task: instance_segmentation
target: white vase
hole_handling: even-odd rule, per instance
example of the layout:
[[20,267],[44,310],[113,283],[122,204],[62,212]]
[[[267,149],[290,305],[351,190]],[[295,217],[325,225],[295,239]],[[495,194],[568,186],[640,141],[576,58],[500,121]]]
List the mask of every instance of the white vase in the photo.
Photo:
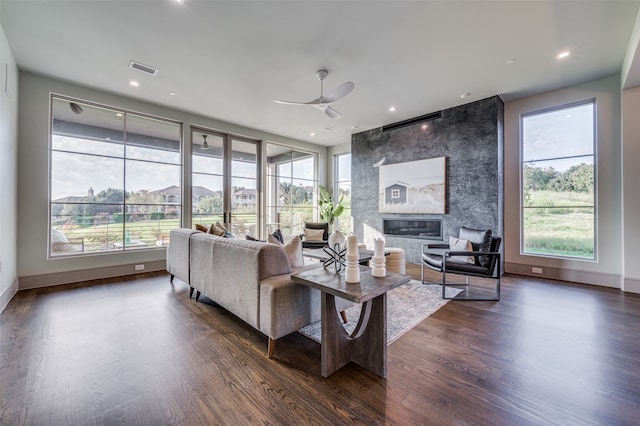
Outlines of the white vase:
[[345,241],[345,236],[341,232],[336,230],[329,235],[328,239],[328,243],[329,247],[333,249],[335,246],[335,244],[339,244],[341,248],[342,247]]

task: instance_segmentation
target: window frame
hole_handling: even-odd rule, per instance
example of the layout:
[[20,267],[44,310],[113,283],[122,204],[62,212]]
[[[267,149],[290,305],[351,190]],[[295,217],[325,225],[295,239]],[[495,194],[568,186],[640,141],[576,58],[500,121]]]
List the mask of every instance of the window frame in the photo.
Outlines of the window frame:
[[[183,131],[184,125],[181,121],[115,106],[108,105],[103,103],[86,100],[51,92],[49,96],[48,155],[48,193],[47,246],[47,259],[50,260],[91,256],[116,255],[128,252],[146,250],[166,250],[163,235],[161,244],[131,247],[126,247],[126,240],[130,234],[127,227],[128,221],[124,218],[128,211],[128,206],[141,204],[134,202],[128,202],[127,197],[126,177],[127,161],[173,165],[178,166],[178,185],[182,195],[183,179]],[[59,204],[53,200],[53,181],[54,177],[53,158],[53,152],[87,155],[97,157],[112,158],[122,162],[123,170],[123,198],[121,203],[107,203],[121,206],[123,218],[122,223],[122,231],[123,241],[122,248],[118,248],[96,251],[84,251],[85,242],[82,243],[83,250],[57,254],[52,249],[52,231],[54,231],[52,220],[53,206]],[[80,104],[92,107],[99,108],[123,114],[123,153],[121,158],[105,155],[54,149],[54,101],[60,101]],[[127,115],[139,118],[153,120],[177,126],[178,143],[177,162],[175,163],[144,160],[136,157],[128,157],[126,152],[127,140],[127,132],[126,119]],[[158,206],[174,206],[179,215],[178,222],[180,227],[184,223],[183,202],[177,203],[165,201]],[[69,204],[90,205],[105,203],[83,203],[71,203]]]
[[[519,202],[520,209],[519,226],[519,251],[521,256],[538,257],[553,259],[589,262],[598,262],[598,256],[598,153],[598,131],[597,121],[598,115],[597,100],[595,97],[535,110],[520,114],[519,121]],[[591,156],[593,163],[593,206],[566,206],[573,208],[593,208],[593,257],[585,257],[547,253],[534,253],[525,251],[525,209],[531,208],[524,205],[525,196],[524,165],[528,163],[569,159]],[[586,105],[592,105],[592,147],[591,154],[583,154],[572,156],[564,156],[552,157],[534,160],[524,160],[524,145],[525,141],[524,128],[524,120],[528,117],[565,110]],[[564,206],[553,206],[560,208]]]
[[[333,174],[334,178],[333,187],[334,200],[337,202],[339,199],[341,184],[348,182],[349,186],[349,205],[345,207],[344,213],[335,219],[334,222],[334,229],[339,230],[343,230],[347,228],[341,223],[346,220],[348,221],[349,232],[353,232],[352,209],[351,203],[353,192],[351,173],[353,172],[351,166],[349,172],[350,180],[340,178],[340,158],[348,155],[352,158],[352,152],[343,152],[345,153],[335,154],[333,160],[333,168],[334,172]],[[350,160],[349,165],[353,164]],[[344,214],[349,213],[348,215]]]

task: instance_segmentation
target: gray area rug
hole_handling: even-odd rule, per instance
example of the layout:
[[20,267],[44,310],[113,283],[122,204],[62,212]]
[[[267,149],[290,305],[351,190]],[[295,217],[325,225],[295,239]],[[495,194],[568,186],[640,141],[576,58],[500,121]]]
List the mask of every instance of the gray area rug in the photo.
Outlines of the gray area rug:
[[[387,345],[391,344],[412,328],[446,304],[448,300],[442,299],[442,286],[435,284],[423,284],[417,280],[411,280],[410,282],[387,292]],[[321,322],[319,321],[297,331],[301,334],[317,342],[321,341]],[[361,305],[357,304],[346,311],[349,322],[343,325],[349,334],[355,329],[360,313]],[[457,295],[462,290],[448,287],[446,296],[451,297]]]

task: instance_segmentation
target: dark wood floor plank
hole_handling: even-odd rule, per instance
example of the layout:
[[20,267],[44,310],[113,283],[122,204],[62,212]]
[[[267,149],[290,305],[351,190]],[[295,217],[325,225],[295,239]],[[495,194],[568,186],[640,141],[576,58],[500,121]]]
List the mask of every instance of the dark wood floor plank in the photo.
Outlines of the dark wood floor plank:
[[[501,302],[450,302],[388,347],[388,379],[380,378],[351,363],[325,380],[320,374],[320,345],[296,333],[278,340],[273,360],[266,357],[267,338],[205,297],[198,303],[188,297],[188,286],[176,278],[171,285],[167,274],[154,273],[19,292],[0,316],[0,425],[105,424],[150,425],[261,424],[367,424],[615,425],[640,424],[640,338],[640,297],[613,289],[522,277],[504,276]],[[418,266],[408,265],[408,272],[416,278],[421,275]],[[428,278],[437,282],[440,277],[428,270]]]

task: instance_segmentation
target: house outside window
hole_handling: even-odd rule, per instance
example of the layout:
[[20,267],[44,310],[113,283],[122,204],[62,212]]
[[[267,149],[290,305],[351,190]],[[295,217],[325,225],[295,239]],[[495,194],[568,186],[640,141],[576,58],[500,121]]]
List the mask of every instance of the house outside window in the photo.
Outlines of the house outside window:
[[596,217],[595,118],[595,99],[584,102],[526,114],[521,117],[521,202],[522,213],[521,232],[521,252],[525,254],[556,257],[566,257],[582,259],[596,259],[596,234],[595,229]]
[[181,124],[122,110],[52,95],[51,101],[50,158],[50,205],[49,226],[50,230],[49,253],[50,257],[102,253],[162,246],[168,243],[169,230],[180,226]]

